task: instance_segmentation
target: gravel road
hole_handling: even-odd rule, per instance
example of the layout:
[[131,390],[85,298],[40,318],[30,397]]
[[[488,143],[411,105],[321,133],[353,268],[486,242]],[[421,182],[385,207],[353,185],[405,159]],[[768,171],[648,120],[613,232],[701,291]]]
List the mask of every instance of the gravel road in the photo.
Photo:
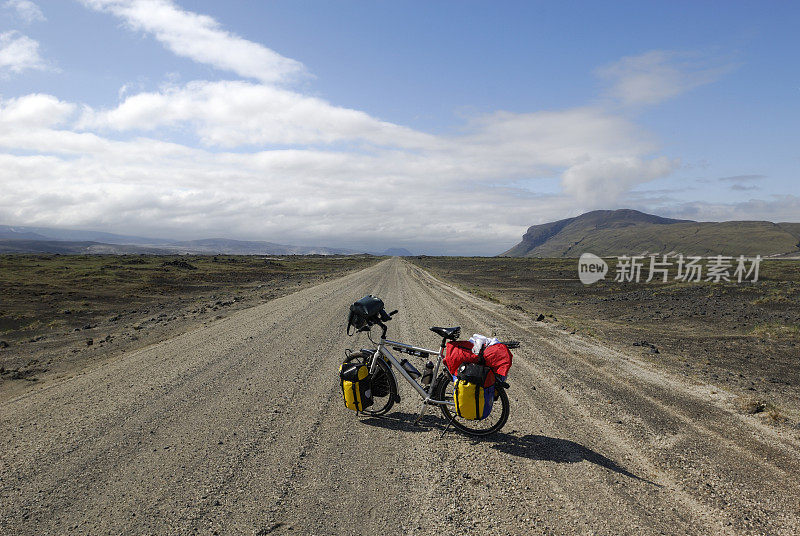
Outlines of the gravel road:
[[[771,427],[735,411],[731,395],[710,385],[692,384],[587,338],[568,334],[449,286],[400,259],[391,259],[362,271],[288,295],[48,385],[0,404],[0,534],[514,534],[797,534],[800,529],[800,441],[796,432]],[[477,442],[452,431],[440,438],[443,422],[438,416],[427,416],[420,428],[412,424],[419,400],[407,385],[401,385],[402,400],[385,419],[357,417],[342,405],[336,375],[345,348],[368,347],[367,337],[346,338],[343,328],[349,304],[369,292],[381,296],[389,308],[401,311],[390,324],[390,337],[435,348],[439,341],[427,329],[433,325],[462,325],[464,335],[483,333],[522,340],[509,378],[511,415],[501,434]]]

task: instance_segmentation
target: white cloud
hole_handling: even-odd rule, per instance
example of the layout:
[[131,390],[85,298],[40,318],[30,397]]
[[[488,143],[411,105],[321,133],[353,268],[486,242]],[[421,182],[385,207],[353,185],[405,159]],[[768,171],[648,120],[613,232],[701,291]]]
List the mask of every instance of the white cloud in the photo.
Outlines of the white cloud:
[[21,20],[27,24],[39,21],[45,21],[46,19],[42,11],[37,4],[29,0],[8,0],[3,5],[4,8],[14,10],[16,14]]
[[717,61],[705,58],[697,54],[660,50],[655,50],[640,55],[625,57],[614,63],[597,69],[597,74],[609,83],[608,94],[626,105],[645,105],[656,104],[675,97],[692,89],[713,82],[734,67],[729,64],[721,64]]
[[[375,247],[399,241],[439,249],[443,247],[439,237],[447,236],[446,249],[451,252],[497,252],[519,239],[519,225],[506,221],[513,213],[528,226],[532,211],[554,217],[570,209],[567,200],[529,203],[501,192],[483,191],[480,196],[432,182],[425,187],[403,188],[379,171],[370,172],[357,157],[306,154],[270,154],[263,160],[257,155],[213,155],[201,153],[183,157],[119,160],[112,154],[99,151],[92,155],[75,158],[0,155],[5,194],[0,200],[0,215],[5,221],[102,228],[190,238],[219,235],[307,244]],[[132,155],[146,155],[145,146],[128,143]],[[294,165],[299,157],[303,165]]]
[[552,176],[553,171],[573,166],[590,158],[603,158],[642,155],[655,151],[656,145],[643,130],[622,117],[611,115],[597,108],[580,107],[570,109],[522,114],[500,112],[477,118],[470,122],[464,135],[452,138],[449,150],[455,158],[468,162],[474,167],[490,166],[486,173],[502,176],[537,175],[537,170],[543,175]]
[[764,180],[767,176],[758,174],[743,174],[734,176],[721,177],[717,179],[720,182],[727,183],[729,190],[737,192],[754,191],[761,189],[755,183]]
[[[0,199],[0,220],[22,224],[63,225],[151,235],[193,238],[216,235],[291,243],[380,248],[400,243],[415,251],[496,254],[517,242],[524,228],[532,224],[572,216],[595,207],[596,198],[626,197],[626,189],[669,172],[674,163],[660,156],[612,156],[625,139],[584,145],[578,126],[583,115],[566,113],[547,127],[529,124],[525,129],[543,133],[574,130],[574,134],[563,138],[574,150],[553,157],[548,145],[528,135],[529,156],[516,147],[518,130],[508,139],[484,147],[485,140],[503,131],[508,115],[498,124],[485,118],[459,139],[438,139],[430,151],[379,148],[367,151],[348,151],[332,148],[256,149],[227,152],[214,147],[201,149],[149,138],[113,140],[96,133],[72,131],[69,121],[75,107],[47,95],[2,102],[0,113],[0,150],[0,165],[4,195]],[[542,196],[518,189],[497,177],[506,172],[534,178],[545,176],[554,164],[563,176],[565,194]],[[739,218],[777,208],[749,206],[700,206],[697,214],[727,214]],[[579,160],[581,145],[592,157]],[[637,207],[648,209],[646,198]],[[11,154],[27,150],[34,155]],[[482,156],[466,158],[471,151]]]
[[7,71],[18,73],[30,69],[44,70],[47,66],[39,54],[39,43],[36,41],[16,31],[9,31],[0,34],[0,73]]
[[175,131],[195,133],[206,146],[225,148],[259,147],[277,145],[308,147],[349,144],[372,151],[384,151],[381,160],[413,173],[429,173],[443,180],[452,177],[464,182],[488,178],[500,180],[551,174],[554,169],[570,167],[590,158],[607,158],[645,155],[655,149],[655,145],[642,130],[623,118],[607,114],[596,108],[582,108],[525,114],[499,112],[471,120],[460,135],[446,137],[432,135],[376,119],[360,111],[333,106],[325,101],[274,87],[242,82],[194,82],[178,87],[133,95],[111,110],[86,109],[78,125],[83,128],[116,131],[144,131],[151,134]]
[[[208,233],[293,242],[381,248],[388,240],[434,251],[437,234],[447,235],[450,253],[491,253],[511,246],[535,216],[561,218],[591,207],[579,188],[599,187],[618,196],[634,183],[659,174],[662,160],[647,160],[654,145],[641,130],[627,120],[590,108],[523,114],[497,113],[473,119],[458,136],[435,136],[374,119],[363,112],[336,107],[321,100],[267,86],[243,82],[193,82],[183,86],[133,95],[111,110],[84,109],[72,124],[76,106],[46,95],[33,95],[0,103],[0,149],[39,152],[38,157],[8,156],[4,164],[6,189],[15,193],[0,201],[0,216],[9,221],[106,228],[112,221],[116,230],[179,236],[191,230],[191,236]],[[564,195],[543,197],[511,186],[517,178],[551,177],[570,169]],[[204,150],[162,140],[172,135],[196,134],[208,146]],[[106,133],[123,134],[130,131],[159,137],[110,140]],[[275,144],[296,147],[277,150]],[[58,196],[41,194],[57,190]]]
[[[460,136],[436,137],[357,115],[348,129],[323,117],[315,123],[316,134],[307,138],[319,142],[320,148],[312,149],[305,142],[295,149],[254,148],[224,152],[225,141],[203,150],[149,138],[113,140],[95,132],[75,131],[68,121],[75,107],[50,96],[35,95],[1,103],[0,112],[0,148],[38,152],[37,156],[3,156],[4,191],[13,192],[0,200],[0,216],[7,221],[105,228],[171,236],[216,234],[290,242],[376,248],[397,242],[435,252],[437,235],[448,235],[447,248],[450,253],[491,253],[511,246],[534,218],[570,216],[589,206],[569,195],[543,197],[510,186],[514,177],[544,177],[586,162],[586,155],[616,163],[611,171],[658,168],[641,153],[650,149],[634,125],[589,108],[537,114],[493,114],[473,121]],[[130,97],[113,111],[84,113],[80,123],[88,129],[87,117],[100,126],[143,130],[148,121],[160,119],[162,127],[217,132],[220,140],[229,135],[247,146],[247,136],[260,132],[259,128],[229,120],[254,111],[200,113],[217,101],[208,97],[224,86],[232,109],[248,102],[252,92],[261,93],[262,86],[242,84],[242,94],[223,84],[199,83],[154,94]],[[612,183],[607,173],[586,174],[584,184],[597,180]],[[340,113],[341,109],[315,101],[316,112]],[[339,147],[346,142],[362,142],[359,151]],[[627,168],[612,158],[633,155]],[[284,121],[289,133],[302,115]],[[188,118],[199,113],[198,123]],[[299,134],[309,127],[300,124]]]
[[108,12],[122,19],[134,30],[151,34],[175,54],[223,70],[232,72],[246,78],[253,78],[265,83],[286,83],[305,73],[305,68],[300,62],[283,56],[260,44],[252,42],[224,30],[214,18],[181,9],[170,0],[81,0],[84,5],[99,11]]
[[6,100],[0,99],[0,125],[8,126],[12,125],[16,128],[25,127],[47,127],[57,125],[63,122],[73,113],[76,108],[74,104],[61,101],[54,96],[42,94],[30,94],[19,98]]
[[800,197],[789,194],[784,195],[773,195],[765,199],[752,199],[740,202],[724,203],[709,201],[693,201],[670,206],[659,207],[660,213],[667,216],[691,219],[702,221],[717,221],[750,220],[778,222],[800,222]]
[[84,128],[104,128],[122,131],[135,130],[153,131],[161,127],[193,126],[205,144],[226,147],[272,144],[329,144],[342,141],[362,140],[377,144],[397,144],[422,146],[430,137],[390,123],[379,121],[360,111],[333,106],[323,100],[275,87],[239,81],[206,82],[197,80],[182,87],[172,87],[159,92],[147,92],[129,96],[115,109],[104,111],[87,110],[81,122]]
[[740,175],[723,177],[721,177],[716,180],[723,182],[738,184],[748,183],[765,179],[766,177],[765,175],[757,174],[744,174]]
[[627,156],[629,157],[591,158],[571,167],[564,172],[562,182],[565,192],[573,196],[582,203],[595,207],[607,206],[615,202],[626,192],[636,185],[669,175],[678,165],[678,161],[673,161],[665,157],[660,157],[649,159]]

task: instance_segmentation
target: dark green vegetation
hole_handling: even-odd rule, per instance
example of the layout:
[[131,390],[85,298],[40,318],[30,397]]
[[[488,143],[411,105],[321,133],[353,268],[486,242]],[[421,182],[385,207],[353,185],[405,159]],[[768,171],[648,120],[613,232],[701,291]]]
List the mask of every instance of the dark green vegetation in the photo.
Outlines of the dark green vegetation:
[[586,251],[602,256],[635,255],[645,253],[665,253],[674,252],[686,255],[768,255],[800,253],[800,223],[775,223],[760,221],[702,222],[663,218],[631,210],[593,211],[577,217],[530,227],[523,237],[522,241],[502,255],[512,257],[578,257]]
[[[742,393],[769,397],[796,396],[800,384],[800,260],[769,260],[762,262],[759,281],[755,283],[674,282],[674,269],[667,283],[614,283],[615,266],[612,260],[607,278],[587,287],[578,280],[577,259],[415,257],[410,260],[439,277],[486,299],[525,311],[534,319],[543,314],[543,322],[640,352],[645,357],[714,383],[733,385]],[[648,273],[643,269],[643,282]]]
[[363,268],[377,261],[375,256],[292,256],[272,257],[238,256],[0,255],[0,379],[26,378],[50,368],[68,356],[105,346],[136,345],[166,337],[177,329],[190,329],[193,324],[239,308],[255,305],[325,279]]

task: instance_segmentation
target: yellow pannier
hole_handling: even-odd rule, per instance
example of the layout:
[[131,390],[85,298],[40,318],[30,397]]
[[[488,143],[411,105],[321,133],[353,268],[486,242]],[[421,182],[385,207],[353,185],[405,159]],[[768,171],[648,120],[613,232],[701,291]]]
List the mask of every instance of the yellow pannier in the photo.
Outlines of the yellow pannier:
[[491,370],[487,367],[472,363],[467,363],[460,366],[455,381],[453,395],[457,415],[462,418],[470,420],[479,420],[488,417],[492,409],[494,398],[494,388],[495,378]]
[[349,364],[345,363],[340,368],[340,380],[342,392],[346,407],[352,410],[358,411],[362,411],[373,404],[371,389],[371,379],[368,366],[361,364]]

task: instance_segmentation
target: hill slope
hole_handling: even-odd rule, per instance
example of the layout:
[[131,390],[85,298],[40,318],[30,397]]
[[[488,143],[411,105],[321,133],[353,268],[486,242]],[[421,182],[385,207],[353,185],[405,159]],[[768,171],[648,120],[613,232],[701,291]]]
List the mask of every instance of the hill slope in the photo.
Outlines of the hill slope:
[[577,217],[530,227],[520,243],[501,255],[515,257],[578,257],[585,252],[609,256],[672,252],[699,255],[721,254],[726,255],[771,255],[800,252],[800,224],[790,223],[777,224],[763,221],[700,222],[671,219],[626,209],[611,211],[607,210],[589,212]]

